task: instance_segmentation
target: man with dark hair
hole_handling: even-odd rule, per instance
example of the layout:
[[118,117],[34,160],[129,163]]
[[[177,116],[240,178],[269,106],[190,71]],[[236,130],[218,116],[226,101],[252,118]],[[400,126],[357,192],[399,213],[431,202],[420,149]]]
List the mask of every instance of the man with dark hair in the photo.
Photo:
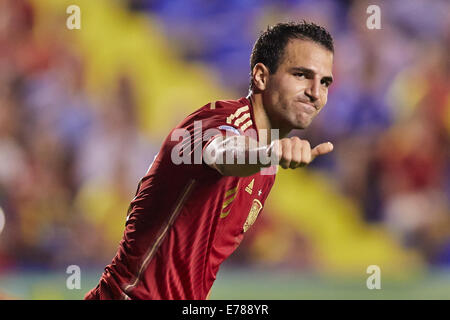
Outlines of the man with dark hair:
[[139,184],[136,194],[129,207],[124,235],[118,251],[111,264],[106,267],[98,286],[86,295],[85,299],[203,299],[207,298],[221,263],[236,249],[259,214],[274,182],[278,164],[285,169],[308,165],[315,157],[331,152],[333,148],[331,143],[323,143],[313,148],[306,140],[287,136],[291,130],[307,128],[326,103],[328,88],[332,81],[333,45],[332,39],[326,29],[304,21],[300,23],[281,23],[269,28],[257,39],[251,57],[251,83],[249,96],[236,100],[211,102],[189,115],[167,137],[154,161]]
[[[333,40],[331,36],[324,28],[312,23],[306,23],[304,20],[301,24],[289,23],[282,23],[278,24],[273,27],[269,27],[266,32],[261,35],[255,44],[251,55],[250,64],[251,70],[250,75],[252,78],[252,71],[255,65],[259,62],[264,64],[273,74],[277,69],[286,45],[289,40],[296,39],[309,40],[321,45],[333,54],[334,50]],[[251,78],[250,85],[252,87],[253,82]]]

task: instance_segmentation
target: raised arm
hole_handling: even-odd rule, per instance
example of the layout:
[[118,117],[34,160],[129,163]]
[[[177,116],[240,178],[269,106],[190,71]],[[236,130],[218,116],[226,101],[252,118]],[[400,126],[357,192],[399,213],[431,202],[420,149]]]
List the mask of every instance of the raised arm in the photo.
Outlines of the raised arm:
[[244,177],[252,175],[256,173],[262,168],[278,164],[284,169],[301,167],[306,165],[313,161],[317,156],[327,154],[333,150],[333,146],[330,142],[319,144],[315,148],[311,149],[309,142],[296,137],[282,139],[273,141],[270,145],[261,146],[253,139],[247,136],[234,136],[230,137],[218,136],[206,146],[203,156],[204,162],[225,176],[235,176]]

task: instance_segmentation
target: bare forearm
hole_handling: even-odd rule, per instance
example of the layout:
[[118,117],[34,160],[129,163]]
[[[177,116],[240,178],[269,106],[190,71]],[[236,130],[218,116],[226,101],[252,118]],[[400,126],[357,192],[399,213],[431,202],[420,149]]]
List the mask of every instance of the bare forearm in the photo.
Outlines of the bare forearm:
[[303,167],[307,165],[311,162],[318,156],[326,154],[332,151],[334,147],[330,142],[320,144],[312,149],[308,141],[302,140],[296,136],[279,140],[275,140],[269,145],[258,146],[257,141],[246,136],[234,136],[224,139],[224,137],[216,139],[205,149],[205,162],[223,175],[228,176],[236,176],[243,177],[252,175],[258,172],[261,168],[279,164],[283,169]]
[[217,170],[224,176],[236,176],[243,177],[252,175],[260,171],[261,168],[270,166],[270,159],[268,154],[269,146],[259,146],[257,141],[247,136],[234,136],[222,140],[220,138],[210,144],[206,150],[206,161],[209,165]]

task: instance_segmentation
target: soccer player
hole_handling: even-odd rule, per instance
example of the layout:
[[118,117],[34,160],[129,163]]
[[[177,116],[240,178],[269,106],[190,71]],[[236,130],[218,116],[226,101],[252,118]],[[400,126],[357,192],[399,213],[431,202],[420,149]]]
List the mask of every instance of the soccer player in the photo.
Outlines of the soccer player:
[[[124,234],[113,262],[106,267],[98,285],[85,295],[85,299],[206,299],[222,262],[238,247],[245,234],[257,218],[274,183],[278,163],[283,169],[300,167],[308,164],[316,157],[331,152],[334,146],[328,141],[312,148],[308,142],[297,137],[287,137],[291,129],[306,129],[326,104],[328,88],[332,81],[333,39],[325,29],[312,23],[281,23],[268,28],[255,43],[251,56],[251,78],[249,96],[233,101],[213,101],[189,115],[169,134],[146,174],[140,181],[136,194],[129,207]],[[205,137],[205,129],[216,132]]]

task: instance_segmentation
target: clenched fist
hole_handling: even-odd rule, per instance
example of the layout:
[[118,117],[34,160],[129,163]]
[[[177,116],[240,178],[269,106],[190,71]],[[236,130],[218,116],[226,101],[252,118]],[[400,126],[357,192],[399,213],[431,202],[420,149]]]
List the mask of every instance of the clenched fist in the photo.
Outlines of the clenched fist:
[[303,140],[296,136],[289,138],[285,138],[273,141],[269,148],[269,155],[273,152],[275,152],[280,166],[285,169],[289,168],[294,169],[298,167],[302,167],[310,163],[318,156],[326,154],[333,150],[333,146],[330,142],[322,143],[311,149],[310,143],[306,140]]

